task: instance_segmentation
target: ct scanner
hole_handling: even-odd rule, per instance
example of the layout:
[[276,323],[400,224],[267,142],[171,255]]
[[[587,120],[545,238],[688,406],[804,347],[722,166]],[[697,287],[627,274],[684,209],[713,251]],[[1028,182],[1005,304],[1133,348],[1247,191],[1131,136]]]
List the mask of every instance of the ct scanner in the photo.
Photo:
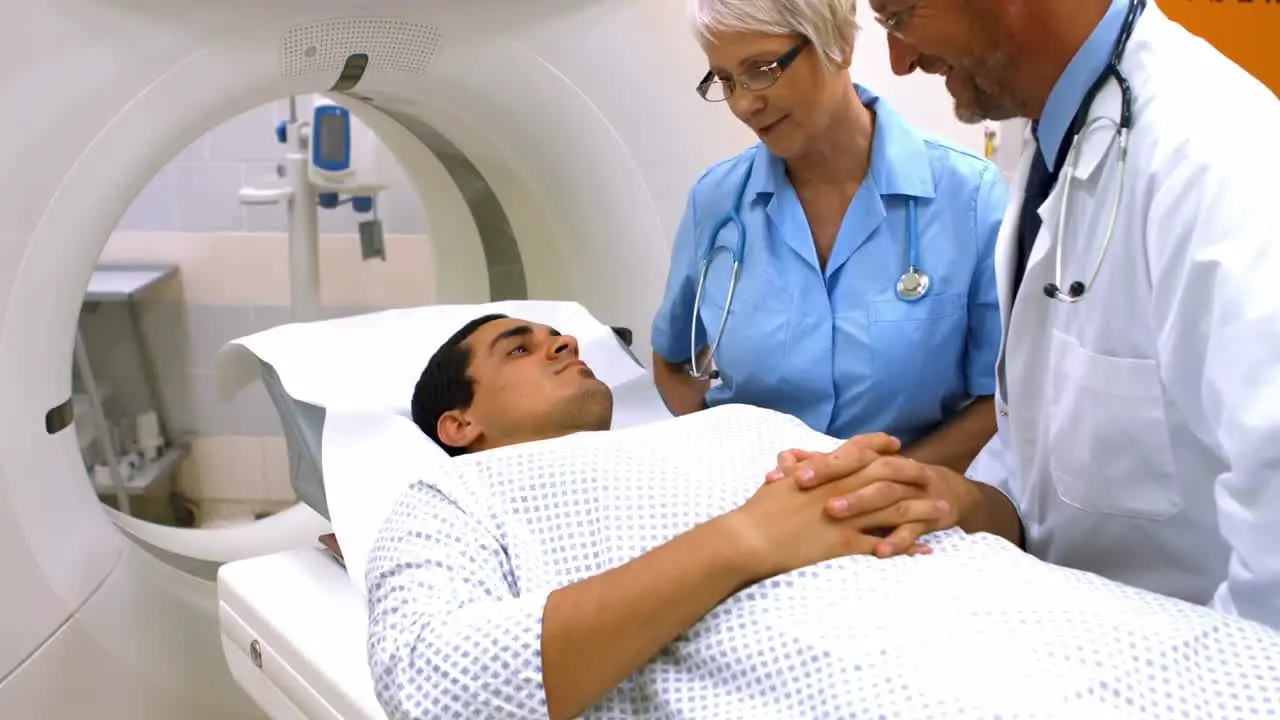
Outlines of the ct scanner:
[[[703,65],[678,0],[270,0],[54,0],[29,4],[3,0],[4,112],[0,134],[9,144],[0,167],[0,530],[0,718],[23,720],[72,717],[151,719],[263,717],[263,710],[232,681],[220,645],[209,566],[264,551],[248,540],[226,557],[198,557],[197,539],[180,548],[135,527],[126,534],[103,510],[85,476],[70,419],[72,342],[81,300],[100,251],[128,205],[168,160],[209,127],[243,110],[287,95],[323,92],[340,98],[385,141],[414,179],[436,238],[441,301],[472,302],[518,297],[572,298],[612,324],[634,329],[636,355],[647,357],[649,314],[659,301],[673,232],[691,182],[713,161],[743,149],[753,138],[721,108],[707,106],[691,91]],[[302,520],[296,535],[265,551],[313,545],[318,523]]]
[[[83,470],[71,415],[72,345],[83,294],[106,239],[134,198],[171,157],[212,126],[244,110],[286,96],[319,93],[349,108],[389,148],[415,184],[434,237],[440,303],[532,298],[574,300],[605,324],[632,329],[634,357],[649,357],[648,326],[664,285],[670,246],[690,185],[707,166],[748,146],[755,138],[721,106],[706,105],[692,90],[706,63],[690,35],[682,0],[215,0],[50,0],[34,3],[0,0],[5,68],[0,136],[10,144],[0,161],[0,567],[5,586],[0,605],[0,718],[20,720],[90,716],[104,718],[380,718],[369,687],[358,592],[329,597],[343,570],[316,549],[316,536],[330,529],[326,497],[313,493],[315,438],[285,422],[300,505],[245,529],[175,531],[103,511]],[[288,607],[256,590],[267,577],[328,601],[328,609]],[[932,118],[950,117],[950,102],[939,86],[924,111],[881,93],[927,130]],[[273,644],[255,634],[255,612],[292,620]],[[322,663],[349,682],[322,688],[299,674]],[[348,622],[329,622],[328,641],[295,629],[325,626],[328,612],[344,612]],[[264,366],[262,376],[283,418],[289,402]],[[859,63],[884,66],[883,49],[872,44],[859,51]],[[897,88],[927,81],[908,77]]]

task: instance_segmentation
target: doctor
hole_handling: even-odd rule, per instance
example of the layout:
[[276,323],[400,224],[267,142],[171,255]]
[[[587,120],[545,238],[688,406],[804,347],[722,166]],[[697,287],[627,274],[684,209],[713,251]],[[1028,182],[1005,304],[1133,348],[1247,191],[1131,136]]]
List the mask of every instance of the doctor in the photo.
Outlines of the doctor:
[[[1044,559],[1280,627],[1280,290],[1280,199],[1272,175],[1280,163],[1280,100],[1261,83],[1161,13],[1151,0],[1044,0],[1016,3],[976,0],[872,0],[881,22],[890,30],[893,67],[902,75],[917,69],[944,74],[961,118],[1034,118],[997,251],[1001,307],[1007,333],[997,371],[999,436],[1006,449],[1007,477],[984,477],[985,486],[936,467],[928,486],[870,486],[848,497],[843,514],[859,515],[924,491],[950,508],[940,524],[997,532]],[[783,453],[781,473],[810,486],[847,473],[867,460],[855,439],[840,457]],[[913,542],[918,523],[894,531],[894,550]],[[1133,129],[1117,138],[1116,124]]]
[[911,456],[963,470],[995,432],[994,365],[999,343],[999,319],[992,255],[1008,194],[1002,176],[991,162],[915,132],[884,100],[849,80],[855,30],[856,0],[692,0],[694,21],[710,67],[696,88],[705,101],[723,102],[762,142],[706,171],[693,187],[675,242],[665,295],[652,326],[656,383],[668,407],[678,415],[725,403],[745,403],[792,414],[817,430],[845,436],[876,430],[894,433]]

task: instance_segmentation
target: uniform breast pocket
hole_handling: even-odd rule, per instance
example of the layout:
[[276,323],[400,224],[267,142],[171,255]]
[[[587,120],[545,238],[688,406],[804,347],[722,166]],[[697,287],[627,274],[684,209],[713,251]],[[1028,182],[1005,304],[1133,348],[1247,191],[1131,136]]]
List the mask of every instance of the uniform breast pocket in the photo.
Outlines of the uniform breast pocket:
[[1091,352],[1069,337],[1055,331],[1052,336],[1054,366],[1049,381],[1049,468],[1060,499],[1088,512],[1157,520],[1171,516],[1180,510],[1181,504],[1157,364],[1153,360],[1110,357]]
[[707,345],[715,343],[717,332],[723,321],[723,333],[716,349],[715,364],[724,376],[738,384],[746,382],[777,383],[785,379],[785,350],[788,342],[790,295],[779,288],[771,278],[743,270],[735,284],[729,311],[725,313],[729,284],[728,260],[718,258],[709,271],[703,291],[700,319],[706,333]]
[[958,294],[929,295],[914,303],[894,299],[873,302],[869,307],[870,332],[869,337],[877,387],[896,396],[899,403],[905,395],[931,396],[935,407],[943,388],[955,381],[965,351],[967,332],[967,306],[965,297]]

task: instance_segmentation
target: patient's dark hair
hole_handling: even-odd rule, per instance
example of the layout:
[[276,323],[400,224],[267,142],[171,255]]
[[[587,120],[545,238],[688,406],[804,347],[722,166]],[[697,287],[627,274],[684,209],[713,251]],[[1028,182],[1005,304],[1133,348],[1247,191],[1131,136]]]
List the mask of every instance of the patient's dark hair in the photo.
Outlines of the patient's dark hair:
[[411,402],[411,412],[413,421],[431,440],[441,447],[451,456],[459,456],[466,452],[465,448],[449,446],[441,442],[437,430],[439,419],[450,410],[466,410],[474,400],[474,380],[468,374],[471,355],[469,348],[463,344],[478,328],[492,321],[509,317],[502,314],[488,314],[470,321],[454,333],[431,357],[415,386]]

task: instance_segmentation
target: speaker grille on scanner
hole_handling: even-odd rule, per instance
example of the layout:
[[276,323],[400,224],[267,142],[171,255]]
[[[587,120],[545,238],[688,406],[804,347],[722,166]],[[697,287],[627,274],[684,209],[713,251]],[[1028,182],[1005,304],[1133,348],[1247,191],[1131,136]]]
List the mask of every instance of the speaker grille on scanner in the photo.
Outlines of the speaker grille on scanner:
[[365,52],[369,57],[369,68],[415,74],[422,74],[431,63],[441,40],[441,33],[437,27],[393,19],[335,19],[306,24],[292,28],[284,35],[281,48],[281,69],[284,77],[296,77],[317,73],[341,71],[349,56]]

